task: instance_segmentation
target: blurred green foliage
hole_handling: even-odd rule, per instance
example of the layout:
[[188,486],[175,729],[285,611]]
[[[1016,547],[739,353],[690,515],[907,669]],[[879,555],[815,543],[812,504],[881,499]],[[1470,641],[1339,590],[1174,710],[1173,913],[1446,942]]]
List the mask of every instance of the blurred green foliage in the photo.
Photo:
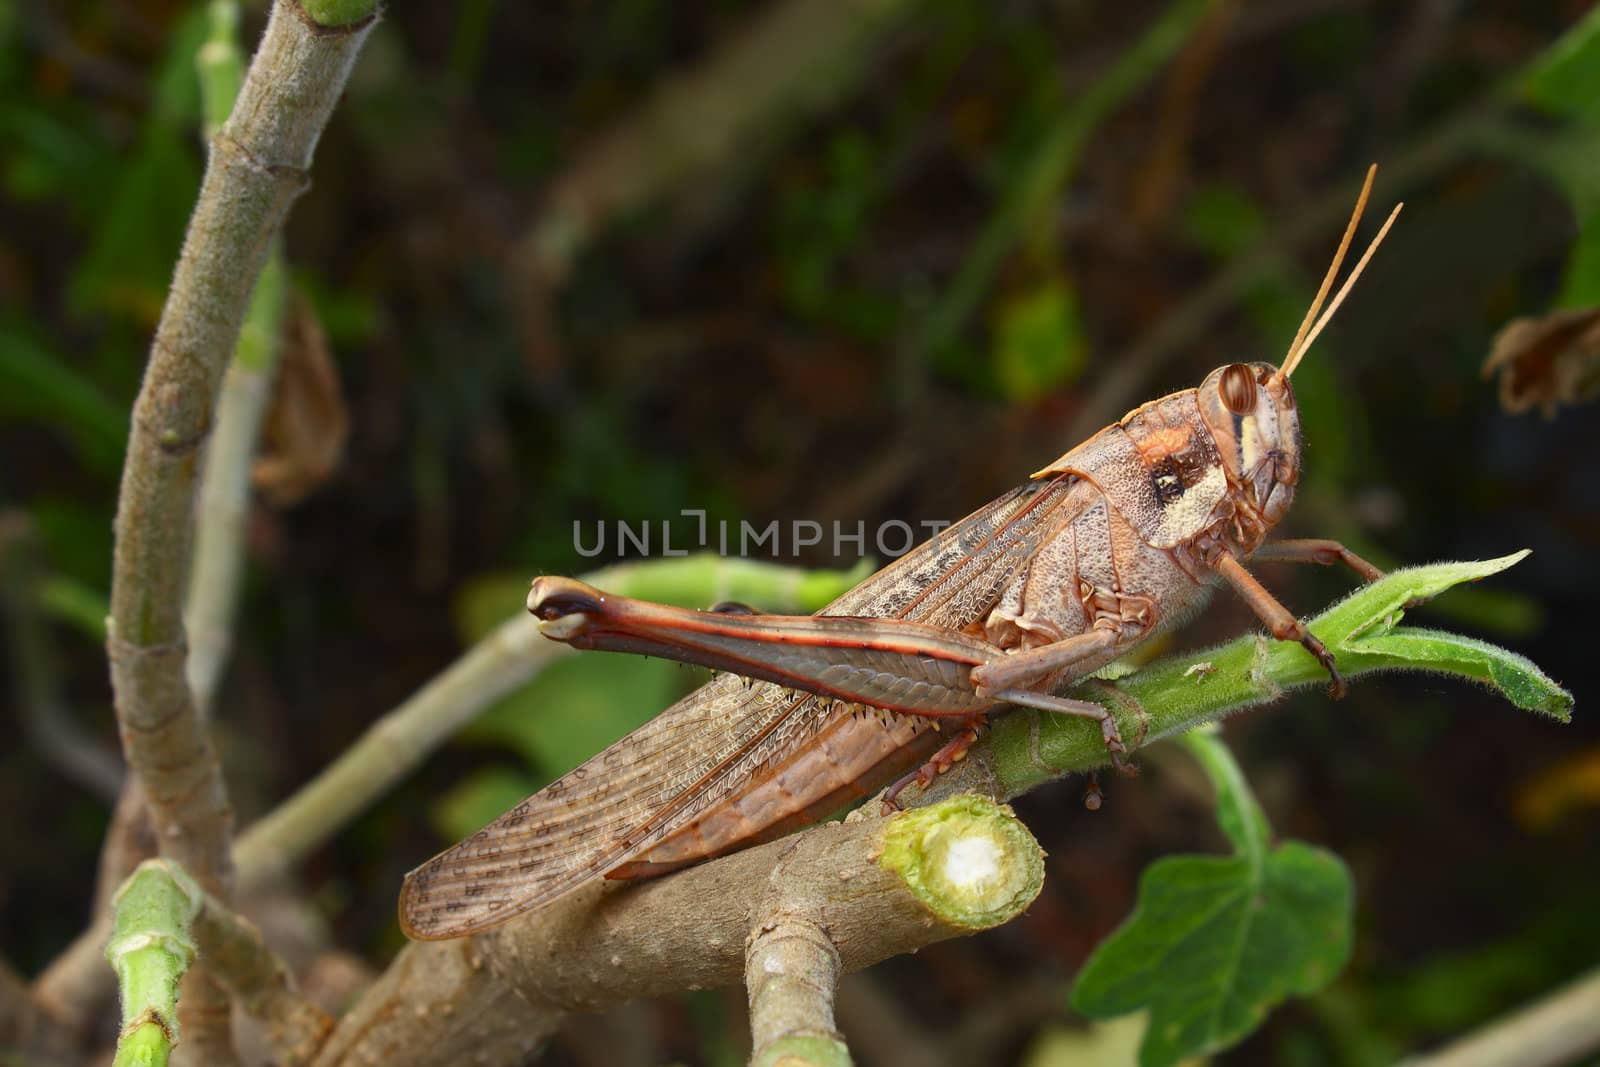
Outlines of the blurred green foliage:
[[[1295,534],[1338,536],[1379,561],[1485,556],[1536,543],[1518,588],[1461,590],[1434,610],[1563,665],[1580,693],[1594,568],[1593,443],[1571,419],[1547,426],[1499,417],[1473,370],[1506,318],[1600,302],[1600,14],[1570,5],[1466,4],[1430,31],[1399,5],[1239,6],[1209,61],[1196,36],[1226,3],[936,3],[899,28],[853,95],[776,146],[604,229],[556,293],[535,294],[511,256],[543,193],[666,82],[732,41],[763,2],[686,5],[630,0],[535,9],[478,0],[455,8],[393,7],[377,29],[319,151],[314,186],[296,207],[285,241],[296,288],[309,294],[344,384],[355,438],[332,481],[296,510],[256,507],[246,530],[254,575],[241,624],[238,696],[219,727],[242,736],[271,794],[241,797],[240,810],[259,812],[521,603],[529,574],[582,570],[571,523],[674,520],[688,506],[717,519],[955,517],[1071,445],[1064,428],[1147,332],[1168,323],[1210,279],[1255,255],[1266,262],[1197,332],[1137,369],[1142,400],[1187,385],[1221,361],[1280,358],[1337,236],[1282,242],[1296,215],[1378,160],[1380,210],[1394,182],[1411,206],[1350,304],[1295,377],[1308,448]],[[0,5],[0,506],[26,509],[48,549],[41,603],[63,638],[69,701],[98,712],[107,704],[101,641],[118,470],[133,395],[204,159],[193,63],[206,5],[95,2],[54,8]],[[1342,708],[1298,704],[1304,732],[1246,719],[1238,748],[1277,824],[1347,855],[1362,886],[1355,963],[1333,990],[1277,1014],[1238,1056],[1287,1063],[1374,1063],[1503,1011],[1581,967],[1598,934],[1582,891],[1593,885],[1592,809],[1578,808],[1568,837],[1530,837],[1512,823],[1499,781],[1533,779],[1575,740],[1528,729],[1475,692],[1371,684]],[[488,714],[394,811],[371,821],[366,871],[329,856],[349,897],[341,922],[387,922],[395,873],[438,843],[407,826],[458,836],[665,705],[698,677],[686,667],[601,655],[571,658]],[[20,963],[34,967],[79,927],[96,843],[74,801],[53,855],[9,841],[0,857]],[[1184,846],[1182,804],[1155,785],[1152,800],[1118,793],[1118,842],[1085,859],[1095,870]],[[968,976],[1016,964],[928,952],[937,979],[894,991],[940,1037],[986,995]],[[1044,907],[1025,934],[1048,969],[1073,963],[1121,898],[1055,924]],[[738,1012],[706,993],[676,1023],[703,1059],[737,1060]],[[0,767],[0,798],[24,825],[60,782],[20,747]],[[1325,602],[1346,576],[1268,574],[1296,611]],[[1192,626],[1198,641],[1234,635],[1253,621],[1223,601]],[[1120,887],[1114,877],[1080,889],[1089,905]],[[1471,137],[1433,138],[1467,119]],[[1065,856],[1077,830],[1045,845]]]
[[103,169],[86,176],[56,175],[85,187],[84,208],[91,210],[90,241],[70,282],[70,305],[80,313],[103,311],[123,315],[142,326],[153,324],[163,302],[180,241],[200,182],[196,153],[200,113],[194,60],[208,30],[204,10],[195,8],[173,27],[167,48],[152,81],[150,103],[128,161],[116,160],[109,171],[115,177],[108,190]]
[[1532,66],[1521,86],[1525,100],[1551,115],[1567,120],[1566,131],[1551,143],[1526,150],[1525,159],[1546,171],[1562,185],[1579,223],[1579,235],[1570,254],[1559,300],[1560,307],[1583,307],[1600,303],[1600,163],[1595,162],[1600,156],[1600,20],[1593,13]]
[[1073,381],[1085,370],[1089,350],[1083,330],[1081,311],[1076,294],[1064,279],[1052,278],[1006,300],[998,310],[994,334],[992,359],[1000,390],[1008,400],[1028,402],[1040,400]]

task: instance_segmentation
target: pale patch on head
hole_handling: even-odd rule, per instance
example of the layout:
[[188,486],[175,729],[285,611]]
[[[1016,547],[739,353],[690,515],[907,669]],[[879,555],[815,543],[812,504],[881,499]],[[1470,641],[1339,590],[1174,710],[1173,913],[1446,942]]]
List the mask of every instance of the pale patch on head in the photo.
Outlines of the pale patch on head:
[[954,887],[976,892],[998,880],[1000,876],[1000,863],[1003,853],[997,842],[988,836],[964,836],[950,843],[943,857],[943,878]]
[[1187,539],[1210,520],[1214,511],[1227,492],[1227,479],[1221,463],[1215,463],[1208,466],[1201,478],[1174,500],[1163,506],[1160,515],[1161,537],[1166,544],[1176,544]]
[[1275,443],[1267,441],[1263,432],[1265,420],[1258,418],[1248,418],[1243,421],[1238,438],[1242,473],[1249,476],[1268,455]]

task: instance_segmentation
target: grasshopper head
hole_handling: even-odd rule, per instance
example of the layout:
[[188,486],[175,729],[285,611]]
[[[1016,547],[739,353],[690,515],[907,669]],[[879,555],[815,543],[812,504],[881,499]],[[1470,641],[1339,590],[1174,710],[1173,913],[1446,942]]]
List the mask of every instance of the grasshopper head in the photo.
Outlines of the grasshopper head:
[[1234,363],[1212,371],[1197,390],[1201,414],[1219,450],[1230,483],[1246,492],[1268,526],[1280,520],[1291,504],[1300,469],[1300,427],[1294,396],[1287,377],[1271,364],[1259,363]]
[[1262,363],[1234,363],[1211,372],[1199,388],[1200,410],[1222,456],[1230,484],[1246,492],[1268,528],[1276,523],[1288,510],[1299,475],[1300,436],[1298,415],[1289,379],[1304,355],[1338,309],[1392,225],[1402,206],[1397,204],[1326,309],[1322,309],[1348,249],[1370,195],[1376,167],[1370,167],[1344,235],[1320,287],[1280,367]]

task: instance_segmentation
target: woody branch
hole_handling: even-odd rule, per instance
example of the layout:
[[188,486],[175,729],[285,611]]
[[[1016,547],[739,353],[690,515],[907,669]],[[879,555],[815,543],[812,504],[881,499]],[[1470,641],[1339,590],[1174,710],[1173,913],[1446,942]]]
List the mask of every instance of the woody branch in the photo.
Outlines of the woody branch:
[[[201,449],[210,429],[219,384],[270,242],[306,181],[312,153],[374,19],[370,13],[338,26],[319,24],[296,0],[279,0],[232,114],[212,141],[209,162],[152,346],[146,374],[135,406],[119,497],[108,644],[119,729],[129,766],[141,784],[163,854],[178,862],[221,900],[231,889],[231,811],[220,769],[186,682],[182,605],[191,545],[190,515]],[[206,1022],[189,1030],[192,1046],[204,1052],[207,1034],[226,1035],[226,1003],[217,990],[195,983],[185,1006]],[[214,1053],[226,1056],[224,1039]]]

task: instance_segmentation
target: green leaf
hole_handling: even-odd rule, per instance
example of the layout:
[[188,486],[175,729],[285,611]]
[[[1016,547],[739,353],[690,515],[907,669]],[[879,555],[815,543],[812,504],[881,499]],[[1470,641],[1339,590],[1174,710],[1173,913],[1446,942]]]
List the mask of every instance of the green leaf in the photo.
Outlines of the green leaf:
[[1340,659],[1358,670],[1364,656],[1374,657],[1387,666],[1400,666],[1478,679],[1494,687],[1520,709],[1538,712],[1565,721],[1571,716],[1572,696],[1552,683],[1529,659],[1491,644],[1453,633],[1406,627],[1352,640],[1343,645],[1347,654]]
[[1054,278],[1006,302],[1000,309],[994,335],[992,358],[998,382],[1007,399],[1028,401],[1035,400],[1076,379],[1085,367],[1087,349],[1078,302],[1072,288],[1063,279]]
[[1270,1009],[1289,996],[1315,993],[1335,977],[1348,959],[1351,941],[1352,893],[1350,874],[1336,855],[1300,842],[1288,842],[1268,851],[1266,819],[1231,755],[1212,727],[1191,732],[1182,739],[1216,787],[1220,823],[1238,850],[1233,857],[1179,856],[1157,861],[1142,874],[1136,909],[1122,927],[1098,947],[1080,974],[1073,995],[1074,1008],[1093,1017],[1110,1017],[1146,1008],[1150,1015],[1139,1057],[1145,1067],[1172,1064],[1185,1057],[1230,1047],[1256,1028]]
[[1093,1017],[1107,1017],[1147,1008],[1151,1018],[1139,1053],[1143,1067],[1171,1064],[1188,1055],[1229,1047],[1254,1029],[1272,1006],[1291,995],[1306,995],[1321,988],[1340,971],[1349,956],[1352,898],[1350,874],[1331,852],[1290,841],[1269,852],[1258,867],[1246,857],[1179,856],[1156,861],[1142,873],[1135,911],[1121,928],[1098,947],[1078,979],[1071,1002],[1078,1011]]
[[1524,98],[1530,103],[1556,115],[1593,114],[1600,101],[1600,8],[1596,8],[1565,33],[1556,44],[1538,57],[1524,76],[1520,87]]

